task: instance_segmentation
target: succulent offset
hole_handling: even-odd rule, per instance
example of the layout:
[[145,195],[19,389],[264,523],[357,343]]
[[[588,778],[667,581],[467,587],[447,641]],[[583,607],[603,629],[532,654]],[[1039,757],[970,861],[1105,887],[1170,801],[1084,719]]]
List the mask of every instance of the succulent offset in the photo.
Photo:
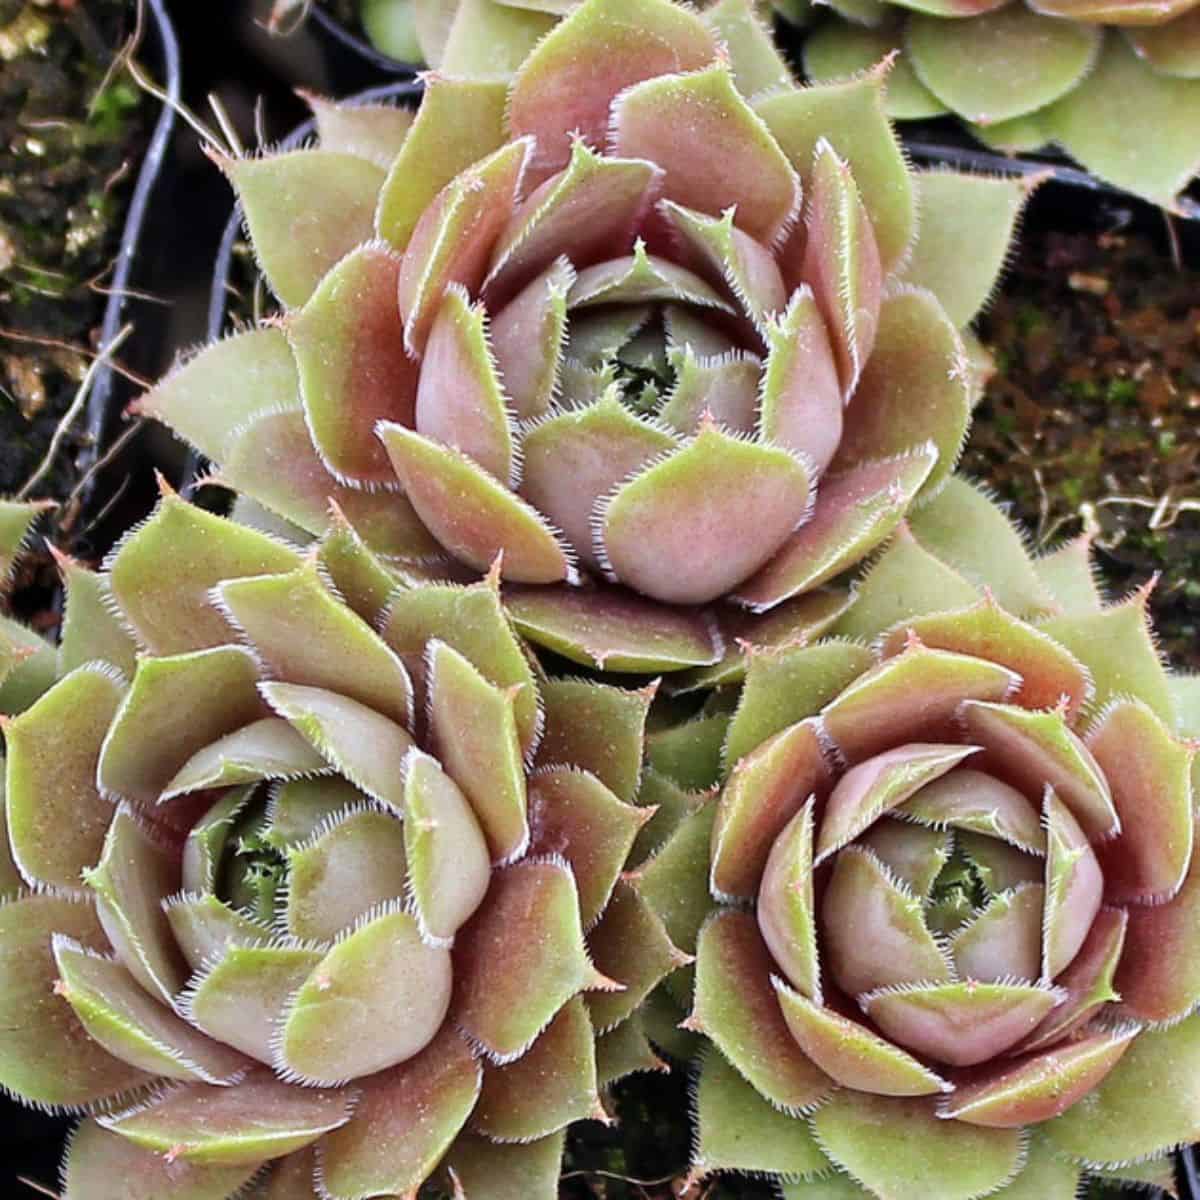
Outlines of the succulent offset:
[[651,671],[711,665],[723,659],[723,632],[749,638],[757,612],[783,637],[813,590],[851,568],[886,538],[910,504],[922,504],[946,482],[964,437],[980,364],[959,333],[985,301],[1000,269],[1026,191],[1016,182],[909,170],[880,107],[887,66],[844,86],[797,88],[750,8],[725,4],[723,26],[664,0],[588,0],[540,40],[509,82],[431,75],[419,112],[315,103],[320,148],[222,162],[238,191],[259,262],[285,312],[201,351],[139,400],[138,411],[158,418],[210,457],[219,480],[313,535],[327,527],[329,493],[374,551],[430,573],[481,574],[499,559],[510,611],[526,636],[588,666]]
[[[900,54],[889,82],[888,111],[896,120],[925,119],[953,112],[982,143],[1009,154],[1035,152],[1057,144],[1090,171],[1110,183],[1170,209],[1200,169],[1200,9],[1193,0],[964,0],[833,0],[831,16],[806,33],[803,52],[806,74],[817,81],[843,78],[873,65],[884,53]],[[1136,121],[1137,137],[1130,137],[1126,121]]]
[[101,576],[64,561],[69,591],[59,679],[6,724],[6,822],[0,904],[0,1086],[38,1108],[93,1114],[73,1134],[63,1171],[68,1200],[224,1199],[255,1178],[266,1197],[413,1195],[432,1174],[467,1197],[555,1196],[565,1126],[604,1115],[597,1089],[611,1077],[657,1064],[632,1015],[647,991],[683,961],[655,916],[617,876],[651,809],[636,807],[648,692],[539,677],[503,614],[494,582],[409,588],[397,584],[343,524],[306,554],[264,534],[205,512],[168,493],[149,521],[126,537]]
[[720,794],[682,815],[664,845],[634,872],[634,884],[663,915],[677,943],[696,952],[694,991],[675,978],[660,1001],[708,1039],[697,1087],[695,1173],[750,1171],[782,1176],[787,1200],[865,1195],[890,1200],[967,1200],[986,1195],[1073,1200],[1083,1175],[1170,1184],[1170,1151],[1200,1136],[1200,958],[1200,853],[1196,845],[1195,740],[1200,730],[1200,678],[1169,676],[1156,654],[1143,592],[1103,605],[1093,584],[1086,538],[1032,563],[1000,512],[970,485],[957,481],[899,531],[828,638],[754,652],[736,705],[710,702],[692,723],[661,735],[651,759],[695,787],[724,759]]

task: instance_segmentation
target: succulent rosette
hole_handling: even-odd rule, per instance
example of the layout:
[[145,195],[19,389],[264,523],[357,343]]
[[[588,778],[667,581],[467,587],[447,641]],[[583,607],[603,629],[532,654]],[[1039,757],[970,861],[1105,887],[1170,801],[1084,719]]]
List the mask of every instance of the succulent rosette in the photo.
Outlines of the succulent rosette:
[[[888,112],[897,120],[924,119],[953,113],[985,144],[1006,153],[1035,152],[1056,145],[1105,181],[1170,209],[1200,168],[1200,9],[1192,0],[891,0],[833,0],[831,15],[806,34],[803,51],[805,73],[813,80],[830,81],[870,67],[885,53],[899,54],[888,85]],[[1121,117],[1132,110],[1138,113],[1139,138],[1123,136]]]
[[636,807],[648,693],[537,675],[501,608],[495,582],[405,588],[341,522],[309,552],[197,508],[168,492],[151,518],[122,542],[100,576],[64,560],[69,595],[56,681],[5,723],[6,777],[0,915],[0,1086],[39,1108],[88,1114],[72,1136],[62,1175],[68,1200],[225,1200],[253,1181],[263,1198],[413,1196],[436,1169],[444,1189],[485,1198],[555,1196],[565,1127],[573,1121],[604,1117],[597,1089],[618,1074],[656,1064],[632,1014],[646,993],[683,960],[646,904],[617,878],[650,808]]
[[1098,598],[1084,540],[1032,563],[1002,515],[978,492],[956,479],[946,493],[899,531],[828,638],[754,652],[736,705],[712,701],[691,723],[662,733],[651,759],[694,785],[719,772],[720,794],[682,814],[667,842],[633,874],[637,886],[696,957],[694,989],[669,988],[685,1029],[706,1036],[696,1094],[696,1175],[727,1169],[781,1175],[788,1199],[865,1196],[896,1200],[968,1200],[983,1196],[1073,1200],[1083,1174],[1169,1184],[1171,1150],[1200,1136],[1200,972],[1200,880],[1193,765],[1200,710],[1198,679],[1169,677],[1155,651],[1144,591],[1112,605]]
[[886,67],[842,86],[797,88],[751,9],[720,27],[667,0],[586,0],[539,41],[509,82],[431,74],[419,112],[315,103],[320,147],[222,162],[240,197],[258,261],[285,311],[260,327],[209,346],[162,381],[137,404],[207,454],[223,482],[313,535],[327,527],[329,494],[374,551],[433,571],[485,572],[498,556],[509,608],[522,634],[579,662],[612,670],[655,671],[710,665],[722,659],[722,620],[741,638],[748,631],[728,614],[767,613],[785,633],[794,602],[855,565],[890,533],[907,508],[936,494],[952,469],[967,427],[977,368],[959,333],[985,300],[1002,264],[1025,192],[1016,182],[909,170],[881,107]]

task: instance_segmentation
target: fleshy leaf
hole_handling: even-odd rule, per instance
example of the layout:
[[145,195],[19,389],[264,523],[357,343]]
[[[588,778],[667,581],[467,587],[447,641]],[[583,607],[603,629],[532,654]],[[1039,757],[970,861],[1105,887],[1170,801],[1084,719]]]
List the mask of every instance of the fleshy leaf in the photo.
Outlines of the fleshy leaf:
[[1168,727],[1145,706],[1131,699],[1109,705],[1085,741],[1109,784],[1123,831],[1120,837],[1098,847],[1106,899],[1114,903],[1163,901],[1179,891],[1193,853],[1193,804],[1190,781],[1194,751],[1174,737]]
[[1079,83],[1091,68],[1100,47],[1101,31],[1085,24],[1045,17],[1022,6],[1011,6],[947,25],[943,17],[915,14],[906,22],[905,37],[906,53],[922,83],[953,111],[966,120],[984,126],[1026,115],[1053,103]]
[[296,994],[322,956],[320,951],[297,945],[261,942],[242,943],[236,934],[214,953],[210,953],[181,1000],[180,1012],[193,1024],[216,1039],[234,1047],[265,1064],[271,1062],[281,1016],[292,997]]
[[538,689],[530,665],[500,603],[499,591],[490,581],[467,587],[429,585],[395,592],[379,627],[384,638],[401,656],[416,680],[424,684],[423,663],[429,641],[436,637],[455,649],[495,686],[510,690],[523,753],[532,754],[540,736],[541,718],[538,701]]
[[1029,1123],[1048,1121],[1086,1097],[1116,1065],[1140,1031],[1136,1026],[1117,1034],[1099,1033],[1018,1060],[982,1070],[978,1076],[957,1083],[954,1097],[941,1105],[939,1115],[973,1125],[1001,1128],[1019,1128]]
[[[660,185],[661,171],[650,161],[609,157],[594,153],[583,139],[573,141],[569,162],[563,171],[546,180],[519,204],[506,228],[498,235],[485,285],[488,300],[508,296],[568,251],[571,265],[579,271],[601,260],[619,257],[631,252],[636,234]],[[524,417],[538,414],[522,411]]]
[[315,559],[310,558],[298,569],[287,574],[228,580],[213,590],[224,612],[233,620],[251,644],[266,674],[275,679],[336,691],[408,726],[412,722],[413,694],[411,681],[398,657],[366,623],[333,596],[320,578]]
[[331,941],[349,929],[372,908],[403,895],[406,875],[405,828],[393,815],[362,809],[321,822],[311,838],[289,849],[286,891],[283,914],[289,933],[298,938]]
[[752,97],[772,89],[792,85],[792,73],[772,40],[771,33],[753,5],[746,0],[720,0],[707,9],[706,17],[724,43],[738,90],[746,97]]
[[1022,1144],[1018,1131],[986,1130],[937,1119],[932,1099],[895,1099],[842,1090],[811,1118],[813,1130],[825,1152],[873,1193],[894,1200],[970,1200],[997,1190],[1021,1168]]
[[[621,581],[654,598],[673,603],[702,603],[723,594],[758,569],[778,549],[805,514],[810,492],[809,473],[803,465],[783,449],[744,442],[709,425],[686,446],[623,485],[604,503],[597,541],[608,569]],[[756,515],[753,530],[747,530],[726,499],[735,492]],[[732,535],[735,525],[738,530],[735,547]],[[716,541],[724,548],[717,554]]]
[[1034,562],[1034,568],[1044,587],[1066,614],[1075,615],[1100,612],[1103,603],[1095,572],[1095,566],[1092,556],[1092,537],[1085,533],[1038,557]]
[[897,1096],[923,1096],[951,1090],[951,1085],[904,1051],[860,1024],[793,991],[776,979],[774,983],[784,1017],[790,1031],[809,1058],[841,1085],[878,1095]]
[[403,811],[401,763],[414,743],[407,731],[395,722],[354,700],[323,689],[295,684],[271,682],[259,685],[262,695],[276,712],[287,721],[341,774],[372,797],[398,811]]
[[320,1154],[323,1191],[332,1200],[382,1194],[414,1195],[461,1130],[480,1092],[481,1071],[463,1037],[447,1027],[418,1055],[362,1082],[351,1120],[322,1139]]
[[939,493],[928,502],[915,510],[910,519],[913,534],[922,545],[971,581],[990,588],[997,601],[1005,608],[1021,617],[1038,616],[1050,609],[1050,601],[1038,578],[1024,546],[1021,533],[983,489],[955,475],[946,480]]
[[767,1172],[789,1176],[807,1176],[826,1168],[828,1163],[805,1123],[769,1104],[720,1054],[710,1049],[702,1058],[695,1098],[697,1131],[692,1163],[692,1177],[700,1177],[714,1171]]
[[677,950],[671,942],[663,923],[636,889],[628,883],[618,883],[599,923],[589,931],[588,949],[598,970],[623,984],[623,992],[593,992],[586,998],[590,1014],[598,1033],[610,1032],[633,1015],[646,997],[671,971],[690,962],[690,958]]
[[951,837],[948,831],[925,828],[909,821],[886,818],[875,823],[858,841],[859,845],[871,851],[891,872],[894,877],[906,885],[919,898],[927,898],[938,874],[950,859],[952,847]]
[[1122,1059],[1086,1100],[1041,1128],[1055,1150],[1090,1164],[1120,1164],[1195,1140],[1200,1130],[1200,1070],[1200,1015],[1194,1015],[1166,1030],[1145,1031],[1136,1039]]
[[561,1171],[564,1135],[560,1132],[527,1144],[500,1145],[485,1138],[462,1135],[455,1142],[445,1161],[453,1183],[455,1200],[554,1200]]
[[846,772],[838,781],[829,797],[817,841],[817,860],[818,864],[855,839],[881,816],[904,803],[920,789],[957,767],[963,760],[977,752],[978,746],[913,742],[876,755]]
[[1158,73],[1191,80],[1200,77],[1200,16],[1194,9],[1164,23],[1139,27],[1127,27],[1123,31],[1138,55]]
[[210,601],[210,589],[222,580],[290,570],[299,564],[298,553],[277,540],[220,518],[167,493],[148,521],[123,538],[108,565],[108,578],[115,600],[145,646],[154,654],[171,654],[220,645],[233,639],[232,627]]
[[[96,780],[107,795],[154,804],[178,772],[198,750],[264,715],[256,689],[258,669],[252,653],[240,646],[221,646],[173,656],[141,659],[132,683],[113,719],[100,755]],[[148,728],[155,730],[152,739],[145,736]]]
[[695,1007],[690,1023],[708,1035],[734,1067],[773,1106],[785,1112],[799,1113],[818,1103],[832,1091],[833,1082],[806,1057],[791,1037],[770,981],[771,960],[751,915],[727,909],[709,920],[700,932],[697,948]]
[[456,283],[448,287],[431,326],[422,361],[413,427],[426,438],[462,451],[496,479],[514,486],[517,474],[511,415],[488,339],[487,314],[482,304],[473,305],[466,291]]
[[816,723],[805,720],[780,731],[734,763],[719,798],[713,838],[710,884],[715,896],[747,898],[756,895],[777,839],[802,809],[811,794],[827,790],[831,780]]
[[139,1146],[130,1139],[105,1129],[92,1119],[80,1124],[70,1136],[62,1174],[63,1200],[153,1200],[168,1195],[174,1200],[225,1200],[239,1191],[258,1169],[258,1163],[229,1166],[206,1166],[167,1157]]
[[1169,902],[1158,905],[1132,905],[1128,907],[1129,934],[1116,971],[1115,987],[1128,1013],[1141,1019],[1159,1022],[1176,1020],[1192,1010],[1200,999],[1200,856],[1194,851],[1182,888]]
[[1095,685],[1094,704],[1098,710],[1115,698],[1132,696],[1144,703],[1165,722],[1173,724],[1174,714],[1168,679],[1158,652],[1147,607],[1148,594],[1143,589],[1122,602],[1095,613],[1081,613],[1052,617],[1040,623],[1039,628],[1067,648],[1091,673]]
[[614,386],[596,403],[550,416],[526,431],[523,441],[523,467],[521,495],[558,527],[586,564],[597,565],[593,549],[593,515],[596,498],[604,495],[658,457],[676,448],[680,441],[661,427],[639,419],[620,402],[618,389]]
[[526,638],[577,663],[614,673],[672,671],[711,664],[719,658],[720,638],[707,615],[652,602],[626,590],[599,586],[584,588],[505,588],[505,604],[516,627]]
[[51,946],[53,934],[62,934],[100,953],[107,945],[91,903],[52,894],[28,895],[0,905],[0,1071],[0,1083],[27,1102],[45,1106],[78,1107],[114,1099],[152,1080],[149,1074],[113,1056],[88,1036],[72,1008],[53,988],[58,974]]
[[885,296],[878,310],[878,322],[869,359],[864,349],[861,376],[846,408],[844,432],[831,468],[837,471],[879,458],[888,458],[930,443],[937,451],[937,463],[922,484],[925,495],[936,494],[952,471],[964,439],[970,415],[969,381],[961,339],[936,298],[930,292],[905,288]]
[[469,566],[483,573],[502,552],[504,579],[528,583],[556,583],[573,577],[572,560],[553,532],[536,511],[459,450],[437,444],[401,426],[383,422],[378,430],[408,498],[423,522],[446,549]]
[[1028,884],[995,895],[979,914],[955,932],[951,940],[952,953],[957,972],[961,978],[990,982],[1019,980],[1033,982],[1041,976],[1044,886]]
[[212,894],[202,895],[175,895],[164,902],[163,908],[178,946],[191,969],[196,972],[207,962],[216,961],[230,945],[248,945],[268,942],[273,934],[272,928],[236,911]]
[[[324,464],[312,442],[303,412],[298,408],[265,414],[240,430],[234,446],[221,465],[220,480],[260,504],[264,509],[317,537],[342,520],[349,523],[373,551],[397,557],[420,557],[436,553],[439,547],[406,498],[391,490],[361,490],[339,483]],[[225,577],[264,572],[230,572]]]
[[997,702],[1007,699],[1021,680],[1013,671],[980,657],[927,649],[918,642],[901,654],[885,660],[861,676],[821,710],[824,727],[847,764],[858,764],[889,749],[916,740],[929,741],[938,736],[950,741],[957,732],[954,721],[959,704],[968,699]]
[[772,735],[797,722],[817,715],[824,706],[872,665],[872,655],[863,645],[833,640],[798,646],[786,646],[752,655],[738,708],[729,727],[723,754],[724,760],[730,767]]
[[887,871],[886,867],[870,852],[856,845],[839,853],[821,901],[820,926],[825,935],[823,946],[827,967],[843,992],[852,995],[924,981],[947,981],[955,977],[949,956],[925,924],[921,901]]
[[823,472],[835,455],[843,431],[842,392],[832,347],[826,327],[810,288],[805,285],[795,291],[784,312],[767,326],[768,355],[762,380],[759,430],[763,438],[809,455],[817,472]]
[[528,140],[516,140],[473,164],[452,180],[421,215],[406,248],[400,269],[397,290],[400,313],[404,320],[404,345],[411,355],[422,356],[432,327],[450,286],[461,285],[470,293],[476,292],[485,277],[491,246],[511,216],[531,149]]
[[526,787],[513,695],[489,682],[468,659],[442,640],[430,641],[426,658],[427,716],[429,732],[447,774],[467,796],[493,861],[510,861],[523,852],[528,843]]
[[327,274],[302,309],[287,322],[286,333],[294,353],[306,418],[315,446],[330,471],[341,480],[368,486],[395,482],[384,449],[374,435],[376,422],[385,419],[412,426],[419,374],[417,364],[405,353],[401,320],[395,298],[401,259],[382,244],[372,243],[352,251]]
[[495,1061],[509,1061],[524,1051],[566,1001],[584,988],[612,985],[598,976],[588,960],[583,941],[576,888],[569,869],[559,859],[529,860],[493,873],[491,889],[476,916],[460,931],[455,944],[455,1023]]
[[156,1003],[121,964],[87,950],[69,938],[56,936],[53,945],[59,978],[55,991],[71,1005],[90,1036],[113,1055],[153,1075],[230,1086],[249,1064],[242,1055],[202,1035],[161,1004]]
[[471,1128],[498,1142],[528,1142],[555,1132],[572,1122],[597,1117],[602,1113],[597,1092],[594,1034],[585,1004],[579,996],[569,1000],[519,1060],[503,1065],[484,1068],[482,1092],[471,1118]]
[[1044,633],[1010,615],[991,596],[971,607],[956,611],[915,616],[890,631],[879,645],[885,659],[903,651],[912,633],[926,647],[974,656],[1009,668],[1018,687],[1007,699],[1031,709],[1052,708],[1065,700],[1067,718],[1074,718],[1091,696],[1092,686],[1088,672],[1072,654]]
[[870,219],[884,273],[891,273],[903,259],[916,228],[916,205],[908,169],[895,132],[885,113],[885,75],[876,69],[857,79],[778,92],[756,100],[755,107],[800,175],[806,190],[811,190],[815,151],[822,138],[830,140],[839,157],[849,165]]
[[8,842],[17,869],[27,884],[77,889],[81,886],[81,871],[98,862],[114,810],[112,802],[101,795],[96,786],[96,768],[108,726],[125,692],[122,682],[97,665],[77,668],[3,729],[7,755],[5,795]]
[[325,150],[300,150],[260,158],[247,157],[221,160],[241,201],[258,262],[277,296],[289,307],[299,307],[308,300],[323,275],[358,244],[371,238],[376,203],[385,175],[377,165],[354,155]]
[[147,392],[134,401],[130,411],[161,421],[210,459],[221,463],[232,445],[238,430],[257,415],[295,405],[299,396],[299,381],[296,364],[284,332],[278,327],[263,327],[241,332],[212,343],[168,372]]
[[422,102],[407,136],[383,183],[375,216],[375,227],[380,237],[401,252],[406,247],[421,216],[443,187],[474,163],[498,149],[505,141],[504,112],[507,89],[503,82],[443,77],[435,74],[426,81]]
[[198,1084],[173,1089],[127,1113],[98,1117],[98,1123],[144,1148],[202,1165],[214,1166],[255,1164],[293,1152],[345,1123],[350,1113],[349,1096],[344,1092],[290,1087],[259,1070],[231,1089]]
[[[1122,36],[1107,37],[1094,69],[1071,92],[1039,114],[1039,121],[1049,137],[1063,146],[1069,154],[1106,181],[1169,208],[1179,190],[1194,176],[1200,155],[1200,140],[1192,122],[1179,121],[1176,114],[1194,111],[1200,100],[1200,80],[1172,78],[1147,67]],[[1146,135],[1135,139],[1122,136],[1121,121],[1133,105]]]
[[58,670],[61,677],[87,662],[103,661],[109,663],[128,677],[132,675],[136,666],[134,640],[115,615],[111,589],[106,578],[61,555],[57,561],[64,585],[65,607],[60,638]]
[[[989,300],[1004,266],[1017,222],[1030,188],[1018,179],[997,178],[946,171],[927,171],[916,176],[924,236],[919,235],[901,276],[906,281],[935,294],[953,324],[959,328],[969,324]],[[973,29],[987,19],[1007,18],[1007,10],[993,16],[947,26],[942,19],[924,18],[944,36],[969,25]],[[1001,59],[1008,65],[1017,61],[1023,66],[1029,62],[1023,50],[1017,57]],[[961,63],[978,66],[979,55],[964,55]],[[1069,26],[1069,38],[1077,35],[1078,27]],[[1009,71],[1005,78],[1006,88],[1014,82]],[[1026,95],[1014,86],[1010,95]],[[945,45],[936,51],[940,55],[947,52]],[[1024,9],[1018,10],[1024,16],[1033,16]],[[988,47],[989,57],[996,47]]]
[[347,102],[338,102],[310,93],[304,93],[303,98],[313,112],[316,122],[319,145],[324,149],[354,154],[367,159],[386,170],[400,151],[415,118],[412,110],[391,104]]
[[711,62],[716,53],[716,40],[697,15],[662,0],[587,0],[568,19],[553,29],[524,62],[513,84],[508,112],[509,123],[516,135],[533,134],[537,140],[536,166],[540,172],[554,171],[567,163],[573,138],[576,134],[596,150],[606,146],[612,100],[628,86],[673,72],[696,71]]
[[881,989],[858,998],[865,1013],[884,1034],[921,1055],[955,1066],[970,1066],[992,1059],[1018,1043],[1053,1007],[1060,995],[1048,986],[970,982],[918,985],[895,989]]
[[937,449],[930,443],[893,458],[859,464],[821,481],[812,517],[791,535],[768,564],[735,591],[733,599],[754,611],[765,611],[787,598],[814,588],[861,562],[892,533],[903,518],[906,509],[937,465]]
[[434,1039],[449,1008],[452,982],[449,952],[422,943],[416,918],[407,912],[384,910],[378,916],[368,917],[325,955],[287,1006],[278,1029],[274,1065],[284,1078],[327,1086],[390,1067],[411,1058]]
[[1090,751],[1071,730],[1059,713],[1052,711],[1030,711],[1009,705],[967,701],[962,706],[960,715],[967,735],[985,751],[974,765],[997,776],[1029,795],[1037,795],[1049,784],[1091,840],[1099,840],[1120,832],[1121,824],[1104,774]]

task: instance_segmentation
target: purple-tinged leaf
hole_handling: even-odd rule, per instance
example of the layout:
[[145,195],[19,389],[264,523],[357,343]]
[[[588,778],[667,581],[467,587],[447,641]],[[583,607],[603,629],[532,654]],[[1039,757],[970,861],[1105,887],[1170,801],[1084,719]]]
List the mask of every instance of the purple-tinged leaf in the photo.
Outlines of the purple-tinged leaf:
[[906,509],[936,466],[937,456],[934,446],[921,446],[895,458],[860,464],[841,474],[822,477],[811,517],[786,540],[772,559],[757,573],[735,590],[733,600],[755,611],[767,610],[784,600],[814,588],[858,564],[885,541],[903,520]]
[[759,931],[782,974],[803,996],[822,1002],[821,971],[817,936],[813,873],[813,817],[816,797],[809,796],[802,810],[793,817],[771,846],[757,899],[756,914]]
[[[230,1166],[203,1166],[182,1159],[170,1158],[139,1146],[126,1137],[103,1128],[93,1120],[85,1120],[69,1136],[62,1172],[63,1200],[155,1200],[169,1195],[173,1200],[225,1200],[239,1192],[258,1170],[258,1163]],[[299,1193],[289,1193],[285,1200],[303,1200]]]
[[771,959],[751,915],[727,909],[707,921],[700,933],[697,950],[695,1007],[689,1024],[708,1035],[737,1070],[772,1105],[787,1112],[798,1113],[818,1104],[833,1090],[834,1083],[808,1059],[791,1036],[770,981]]
[[496,1062],[510,1061],[524,1052],[567,1000],[583,989],[614,986],[597,973],[587,958],[580,919],[578,894],[569,868],[559,860],[530,860],[494,872],[491,887],[483,905],[457,936],[454,952],[456,994],[453,1015],[456,1024]]
[[696,71],[711,62],[717,53],[717,41],[698,16],[664,0],[587,0],[573,15],[549,33],[522,65],[512,86],[508,111],[509,124],[516,135],[533,134],[537,139],[536,169],[542,173],[554,171],[566,164],[576,137],[598,151],[606,146],[612,101],[629,86],[673,72]]
[[403,346],[403,327],[396,298],[400,258],[383,245],[372,243],[354,250],[328,273],[303,308],[287,321],[285,329],[295,357],[306,418],[316,449],[334,477],[353,485],[372,487],[395,482],[386,455],[373,430],[380,419],[412,426],[420,371]]
[[29,1103],[45,1107],[77,1108],[115,1100],[152,1080],[153,1076],[113,1056],[88,1035],[67,1000],[55,990],[58,971],[51,948],[54,934],[68,936],[92,951],[104,952],[108,945],[90,902],[49,894],[23,896],[0,906],[0,1085]]
[[773,982],[789,1030],[807,1056],[840,1085],[876,1095],[899,1096],[921,1096],[950,1091],[951,1086],[929,1068],[898,1047],[858,1023],[797,993],[775,978]]
[[463,1135],[456,1140],[444,1162],[452,1181],[454,1200],[556,1200],[562,1167],[564,1135],[560,1132],[527,1144],[499,1145],[485,1138]]
[[463,1036],[447,1027],[414,1058],[362,1081],[351,1120],[322,1139],[320,1150],[322,1194],[331,1200],[353,1200],[366,1195],[394,1194],[414,1197],[463,1127],[480,1094],[481,1070]]
[[945,983],[955,978],[948,953],[926,926],[921,900],[890,874],[885,866],[869,851],[853,846],[839,853],[819,906],[825,964],[840,988],[850,996],[905,985]]
[[1020,791],[985,773],[968,767],[960,767],[921,789],[896,812],[898,816],[939,829],[949,828],[969,831],[993,838],[999,838],[1028,853],[1043,856],[1046,851],[1046,834],[1040,822],[1039,811]]
[[205,1166],[248,1165],[283,1156],[310,1144],[348,1120],[351,1107],[348,1092],[289,1087],[260,1069],[230,1089],[197,1083],[172,1089],[126,1113],[98,1117],[98,1123],[146,1149]]
[[1044,978],[1053,979],[1072,961],[1082,946],[1100,907],[1105,883],[1096,855],[1079,823],[1055,793],[1052,785],[1047,784],[1044,806],[1044,819],[1047,835],[1043,961]]
[[[810,473],[804,464],[783,449],[742,441],[706,423],[689,443],[618,488],[599,508],[596,547],[610,572],[620,581],[653,598],[673,603],[704,603],[726,593],[765,564],[806,516],[811,492]],[[748,528],[740,516],[744,510],[755,512],[754,526]],[[729,497],[737,494],[738,506],[730,507]]]
[[153,1075],[227,1086],[235,1083],[250,1063],[244,1056],[199,1033],[168,1008],[152,999],[133,976],[115,960],[101,956],[67,937],[54,936],[53,949],[59,976],[55,991],[69,1003],[92,1038],[117,1058]]
[[1045,888],[1037,884],[1028,884],[995,895],[979,914],[955,932],[951,939],[952,956],[958,975],[963,978],[987,983],[1021,981],[1034,982],[1041,976],[1043,911]]
[[1047,1015],[1061,996],[1049,986],[1029,984],[982,983],[971,981],[921,984],[895,989],[883,988],[857,998],[865,1013],[885,1035],[916,1053],[953,1066],[969,1066],[988,1061],[1014,1046]]
[[206,963],[219,959],[230,945],[247,945],[270,942],[274,931],[270,927],[236,911],[213,895],[181,894],[168,898],[162,905],[177,945],[192,971],[197,971]]
[[410,1059],[435,1038],[449,1008],[453,983],[449,951],[423,943],[415,916],[386,907],[377,915],[364,918],[313,967],[307,979],[287,1004],[276,1032],[273,1066],[285,1079],[320,1086],[338,1086],[343,1081],[374,1073]]

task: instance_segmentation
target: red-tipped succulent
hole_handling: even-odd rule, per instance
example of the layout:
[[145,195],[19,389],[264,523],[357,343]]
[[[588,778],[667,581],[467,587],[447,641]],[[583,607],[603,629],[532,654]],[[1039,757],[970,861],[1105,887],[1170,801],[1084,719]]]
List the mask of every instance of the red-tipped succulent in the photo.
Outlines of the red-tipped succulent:
[[0,1085],[30,1105],[91,1115],[74,1133],[63,1172],[68,1200],[225,1200],[254,1177],[269,1198],[412,1196],[437,1169],[444,1186],[471,1198],[555,1196],[564,1129],[573,1121],[604,1116],[597,1090],[609,1077],[656,1062],[630,1018],[646,992],[683,960],[646,904],[617,878],[649,810],[635,806],[649,693],[540,677],[502,613],[495,581],[407,589],[340,523],[309,554],[166,495],[150,520],[125,538],[101,576],[64,561],[69,586],[60,679],[6,724],[5,829],[0,876]]
[[952,469],[968,424],[975,372],[959,332],[982,305],[1002,264],[1024,193],[1018,183],[909,170],[881,108],[886,67],[844,86],[797,88],[751,9],[711,21],[667,0],[587,0],[536,44],[509,83],[431,75],[418,113],[316,103],[320,147],[222,163],[238,192],[261,268],[285,311],[259,328],[212,345],[166,378],[137,405],[204,451],[226,483],[314,535],[326,528],[330,493],[374,551],[442,571],[485,572],[499,555],[513,618],[528,637],[589,665],[659,671],[715,663],[723,653],[710,605],[790,616],[787,604],[855,565],[891,532],[907,508],[936,494]]
[[718,704],[695,724],[692,749],[722,733],[726,771],[718,798],[687,817],[634,880],[664,915],[690,913],[671,933],[696,952],[694,993],[672,992],[691,1013],[683,1025],[710,1038],[698,1082],[696,1172],[747,1170],[787,1176],[789,1200],[833,1195],[964,1200],[986,1195],[1072,1200],[1084,1171],[1143,1181],[1170,1178],[1168,1152],[1200,1135],[1200,972],[1200,868],[1193,766],[1200,715],[1196,679],[1169,677],[1154,649],[1142,594],[1104,606],[1093,589],[1084,543],[1031,564],[1000,514],[967,485],[958,482],[898,534],[829,638],[753,654],[736,708]]

